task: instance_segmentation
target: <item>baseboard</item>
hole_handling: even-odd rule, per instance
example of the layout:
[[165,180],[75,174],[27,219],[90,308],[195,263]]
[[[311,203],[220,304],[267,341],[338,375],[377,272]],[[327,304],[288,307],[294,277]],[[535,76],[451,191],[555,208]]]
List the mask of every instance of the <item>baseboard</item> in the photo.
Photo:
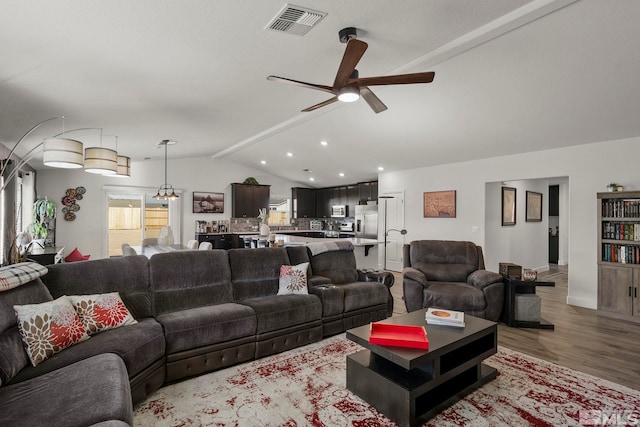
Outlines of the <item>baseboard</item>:
[[560,265],[565,266],[563,265],[568,265],[568,260],[558,260],[558,263],[556,264]]

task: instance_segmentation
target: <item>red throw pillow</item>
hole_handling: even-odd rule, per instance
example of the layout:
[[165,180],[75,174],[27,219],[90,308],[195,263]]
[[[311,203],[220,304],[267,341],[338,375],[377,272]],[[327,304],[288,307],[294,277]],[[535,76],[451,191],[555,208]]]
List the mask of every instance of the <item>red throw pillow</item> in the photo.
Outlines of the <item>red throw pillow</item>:
[[71,262],[87,260],[90,258],[90,255],[84,255],[78,251],[77,247],[66,257],[65,258],[65,262]]

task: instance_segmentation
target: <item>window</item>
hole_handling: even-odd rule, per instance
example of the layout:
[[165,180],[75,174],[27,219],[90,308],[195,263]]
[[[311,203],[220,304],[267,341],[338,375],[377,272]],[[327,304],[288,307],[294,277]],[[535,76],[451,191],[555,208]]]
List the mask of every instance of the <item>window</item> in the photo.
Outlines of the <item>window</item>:
[[176,244],[181,241],[179,225],[181,221],[180,199],[174,200],[156,200],[153,196],[157,191],[150,189],[140,189],[124,187],[105,187],[107,194],[108,242],[108,256],[122,256],[122,243],[127,243],[134,247],[142,245],[143,239],[158,237],[162,226],[171,226]]

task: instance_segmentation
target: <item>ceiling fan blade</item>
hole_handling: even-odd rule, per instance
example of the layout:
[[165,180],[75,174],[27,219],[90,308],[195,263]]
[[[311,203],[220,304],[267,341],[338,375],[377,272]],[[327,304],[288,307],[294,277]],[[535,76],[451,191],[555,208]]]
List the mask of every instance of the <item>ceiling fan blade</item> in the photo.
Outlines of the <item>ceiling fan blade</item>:
[[435,76],[435,72],[424,72],[420,73],[417,73],[398,75],[370,77],[348,80],[346,84],[356,84],[359,86],[393,85],[403,84],[426,83],[431,83]]
[[368,47],[367,43],[356,39],[352,39],[348,41],[346,49],[336,75],[333,86],[335,90],[344,86]]
[[360,93],[363,98],[376,114],[387,110],[387,106],[367,87],[360,87]]
[[307,108],[303,110],[300,111],[305,112],[310,112],[322,107],[333,103],[337,101],[339,101],[338,100],[337,96]]
[[278,82],[290,84],[306,88],[318,90],[331,93],[334,93],[333,89],[328,86],[309,83],[281,77],[271,75],[267,77],[268,80]]

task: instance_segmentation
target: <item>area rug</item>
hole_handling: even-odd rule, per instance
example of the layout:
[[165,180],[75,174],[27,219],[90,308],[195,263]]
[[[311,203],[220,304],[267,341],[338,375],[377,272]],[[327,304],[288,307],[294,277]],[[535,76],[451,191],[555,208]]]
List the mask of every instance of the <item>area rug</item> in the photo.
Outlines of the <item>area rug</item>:
[[[346,355],[363,349],[342,334],[307,346],[163,387],[135,408],[134,426],[182,426],[253,427],[257,426],[284,427],[304,426],[323,427],[349,426],[358,427],[395,426],[390,420],[345,388]],[[620,385],[544,361],[500,346],[497,354],[485,362],[499,370],[498,377],[430,420],[425,426],[534,426],[625,425],[635,416],[639,420],[640,392]]]

